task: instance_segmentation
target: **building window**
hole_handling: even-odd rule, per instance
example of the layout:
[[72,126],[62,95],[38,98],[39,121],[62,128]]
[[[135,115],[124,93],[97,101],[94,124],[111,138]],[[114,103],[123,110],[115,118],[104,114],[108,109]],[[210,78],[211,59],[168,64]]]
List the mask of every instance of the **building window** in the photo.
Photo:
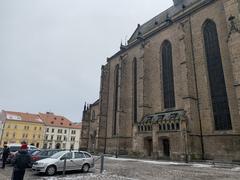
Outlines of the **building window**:
[[54,129],[52,129],[52,133],[54,133]]
[[17,125],[15,125],[15,129],[17,129]]
[[54,135],[51,135],[51,140],[55,139],[54,138]]
[[41,135],[38,135],[39,140],[41,137]]
[[11,128],[11,125],[8,125],[8,128]]
[[25,136],[25,134],[23,134],[22,137],[23,139]]
[[45,140],[48,140],[48,135],[45,135]]
[[65,135],[64,137],[64,141],[67,141],[67,137]]
[[132,66],[133,64],[133,117],[134,123],[137,123],[137,60],[135,57],[133,60]]
[[116,135],[117,133],[117,118],[118,104],[119,88],[119,84],[120,80],[119,82],[120,74],[119,65],[116,65],[114,75],[115,78],[114,79],[115,83],[114,81],[115,86],[114,87],[114,110],[113,125],[113,135]]
[[175,103],[174,84],[173,73],[172,54],[172,47],[170,42],[166,40],[166,41],[163,42],[162,49],[162,76],[163,86],[164,104],[164,108],[168,109],[169,108],[173,108],[175,107]]
[[71,138],[71,141],[75,141],[75,137],[73,135]]
[[37,130],[37,127],[34,127],[34,130]]
[[218,130],[228,130],[232,129],[231,119],[230,114],[227,94],[226,90],[225,79],[223,69],[218,37],[216,25],[213,21],[209,20],[207,20],[203,26],[203,30],[206,56],[209,80],[209,81],[211,96],[213,112],[215,124],[215,129]]
[[47,127],[46,132],[49,132],[49,128],[48,129]]
[[57,140],[60,141],[61,141],[61,137],[63,137],[61,135],[57,135]]
[[13,134],[13,138],[15,138],[15,131]]
[[71,131],[72,134],[76,134],[76,131],[74,130]]
[[8,131],[6,134],[6,137],[10,136],[9,135]]
[[35,139],[35,135],[33,135],[33,139]]
[[67,132],[67,130],[64,130],[65,135]]
[[39,130],[41,130],[41,127],[39,127]]
[[93,109],[92,114],[92,120],[95,120],[95,111]]
[[58,129],[58,133],[62,133],[62,129]]

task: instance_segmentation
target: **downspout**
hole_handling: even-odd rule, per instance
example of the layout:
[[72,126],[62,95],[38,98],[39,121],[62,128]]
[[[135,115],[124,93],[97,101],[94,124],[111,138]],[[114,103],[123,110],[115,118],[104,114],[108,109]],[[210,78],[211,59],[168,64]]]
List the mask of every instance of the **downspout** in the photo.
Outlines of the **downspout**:
[[195,86],[196,90],[197,102],[198,115],[200,130],[200,138],[201,146],[202,156],[202,160],[206,159],[205,158],[205,155],[204,142],[202,128],[202,122],[200,112],[199,96],[198,87],[196,72],[195,57],[195,56],[193,44],[193,38],[192,27],[191,16],[189,16],[190,31],[191,39],[191,47],[192,55],[192,59],[194,74]]

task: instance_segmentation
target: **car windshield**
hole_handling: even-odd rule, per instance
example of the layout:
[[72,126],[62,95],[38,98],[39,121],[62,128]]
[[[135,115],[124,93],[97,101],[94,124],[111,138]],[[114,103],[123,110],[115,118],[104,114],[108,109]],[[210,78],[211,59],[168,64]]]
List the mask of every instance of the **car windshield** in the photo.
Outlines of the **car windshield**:
[[31,154],[34,155],[36,155],[40,153],[40,151],[35,151]]
[[13,146],[9,147],[10,151],[11,152],[15,152],[19,150],[20,148],[20,146]]
[[66,153],[66,151],[60,151],[62,152],[58,152],[51,156],[50,158],[55,159],[59,158],[60,157]]

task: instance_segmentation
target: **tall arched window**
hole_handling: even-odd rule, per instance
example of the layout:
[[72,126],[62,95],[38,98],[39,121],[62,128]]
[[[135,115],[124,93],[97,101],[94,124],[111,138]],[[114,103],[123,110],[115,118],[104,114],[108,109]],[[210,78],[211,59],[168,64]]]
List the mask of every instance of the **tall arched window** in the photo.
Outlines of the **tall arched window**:
[[162,49],[162,74],[163,86],[164,104],[164,108],[171,108],[175,107],[175,103],[174,84],[173,74],[172,55],[172,47],[170,42],[166,40],[166,41],[163,42]]
[[208,20],[204,23],[203,28],[204,39],[205,45],[205,49],[207,62],[209,81],[211,96],[213,112],[215,123],[215,129],[218,130],[228,130],[232,129],[230,113],[229,108],[224,75],[221,56],[217,31],[216,25],[213,21],[209,20]]
[[95,111],[93,109],[92,114],[92,120],[95,120]]
[[132,66],[133,64],[133,118],[135,124],[137,121],[137,60],[135,57],[133,60]]
[[116,135],[117,131],[117,119],[118,103],[119,87],[119,65],[116,65],[114,73],[114,110],[113,125],[113,135]]

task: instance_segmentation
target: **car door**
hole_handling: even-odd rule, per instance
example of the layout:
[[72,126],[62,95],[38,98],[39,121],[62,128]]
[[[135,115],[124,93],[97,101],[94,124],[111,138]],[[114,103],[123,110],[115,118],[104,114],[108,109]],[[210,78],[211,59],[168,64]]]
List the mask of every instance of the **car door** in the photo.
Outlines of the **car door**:
[[72,152],[67,152],[67,153],[63,155],[60,159],[60,162],[58,163],[58,167],[60,171],[63,171],[64,165],[64,159],[66,159],[66,171],[71,170],[73,170],[74,166],[73,161],[72,163],[72,159],[73,157]]
[[81,152],[74,152],[74,157],[73,161],[75,170],[80,170],[81,169],[84,162],[84,158],[85,158],[84,154]]

